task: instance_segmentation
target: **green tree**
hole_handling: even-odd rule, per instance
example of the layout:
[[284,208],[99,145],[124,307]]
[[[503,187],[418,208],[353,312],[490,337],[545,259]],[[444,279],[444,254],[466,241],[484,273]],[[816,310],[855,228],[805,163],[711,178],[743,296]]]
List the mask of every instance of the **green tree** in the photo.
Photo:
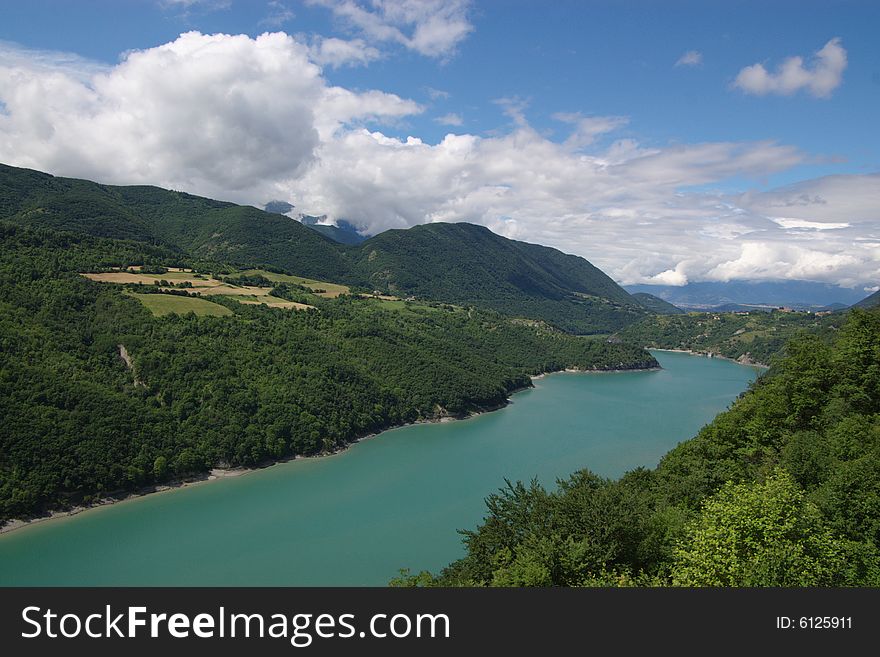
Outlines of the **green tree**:
[[168,470],[168,463],[166,457],[162,456],[158,456],[154,461],[153,470],[153,474],[157,481],[161,481],[167,476]]
[[763,482],[747,484],[727,484],[704,504],[701,514],[689,527],[686,538],[681,542],[676,552],[672,572],[673,584],[681,586],[812,586],[837,584],[844,566],[842,546],[825,526],[816,506],[805,500],[803,493],[791,476],[783,470],[777,470]]

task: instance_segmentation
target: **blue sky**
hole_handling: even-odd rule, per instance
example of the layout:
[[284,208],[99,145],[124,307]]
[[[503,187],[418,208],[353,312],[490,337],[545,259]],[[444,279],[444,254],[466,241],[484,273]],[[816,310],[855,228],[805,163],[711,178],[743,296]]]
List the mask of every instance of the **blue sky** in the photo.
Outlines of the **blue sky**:
[[[876,46],[880,2],[597,2],[356,0],[258,1],[226,0],[29,1],[0,9],[0,66],[20,73],[0,79],[0,108],[9,120],[0,123],[0,161],[119,183],[148,182],[255,204],[282,197],[303,210],[351,219],[369,232],[434,220],[471,220],[516,238],[545,243],[587,257],[621,281],[678,284],[692,280],[804,278],[871,287],[880,279],[880,210],[876,191],[880,166],[880,47]],[[250,36],[238,46],[260,52],[256,37],[266,31],[287,33],[288,77],[267,77],[259,91],[278,123],[302,132],[275,160],[277,175],[242,155],[218,176],[215,167],[226,146],[207,147],[204,134],[193,153],[148,152],[126,144],[125,161],[145,160],[129,168],[100,167],[101,159],[80,148],[63,119],[68,110],[84,136],[97,123],[119,127],[142,110],[119,111],[122,88],[150,95],[156,86],[144,87],[163,44],[181,44],[179,34],[189,32]],[[83,90],[51,92],[70,101],[44,118],[55,130],[50,138],[26,122],[22,72],[30,70],[45,93],[53,71],[84,79]],[[250,112],[230,112],[219,118],[226,134],[239,134],[249,144],[271,132]],[[214,94],[218,84],[234,84],[234,57],[225,70],[192,68]],[[315,119],[296,103],[297,94],[316,94],[312,106],[327,110]],[[169,125],[164,113],[171,89],[152,104],[156,126]],[[132,51],[146,53],[139,67],[123,66]],[[183,133],[177,131],[162,142],[167,151]],[[322,43],[337,46],[336,59],[321,51]],[[581,195],[567,192],[581,179],[586,191]],[[106,88],[88,76],[112,77]],[[296,48],[318,69],[311,74]],[[175,56],[192,59],[195,45]],[[192,110],[210,114],[216,104]]]

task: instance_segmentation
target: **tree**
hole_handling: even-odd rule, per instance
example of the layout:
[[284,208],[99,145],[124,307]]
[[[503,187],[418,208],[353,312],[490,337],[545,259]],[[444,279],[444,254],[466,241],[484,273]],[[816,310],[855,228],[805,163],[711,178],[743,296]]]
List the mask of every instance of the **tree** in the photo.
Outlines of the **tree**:
[[804,498],[804,494],[787,472],[779,469],[762,482],[745,484],[728,483],[704,504],[701,514],[688,528],[687,535],[676,551],[672,572],[673,584],[681,586],[813,586],[838,584],[844,567],[843,547],[823,524],[819,510]]
[[162,456],[158,456],[154,461],[153,470],[153,474],[157,481],[161,481],[167,476],[168,470],[168,465],[166,457]]

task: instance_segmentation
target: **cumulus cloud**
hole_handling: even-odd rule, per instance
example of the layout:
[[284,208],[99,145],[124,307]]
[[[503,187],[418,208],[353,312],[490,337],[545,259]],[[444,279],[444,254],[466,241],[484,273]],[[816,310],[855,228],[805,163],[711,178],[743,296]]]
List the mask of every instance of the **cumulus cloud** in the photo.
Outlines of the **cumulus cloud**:
[[802,58],[798,56],[789,57],[778,66],[775,73],[771,73],[760,63],[743,68],[737,76],[733,84],[747,93],[758,95],[776,94],[783,95],[791,95],[803,89],[817,98],[830,98],[831,94],[842,82],[843,73],[847,66],[847,52],[842,46],[839,38],[834,38],[829,41],[816,53],[810,66],[805,66]]
[[473,29],[468,16],[470,9],[470,0],[376,0],[366,3],[350,0],[306,0],[307,4],[328,8],[345,25],[363,35],[368,41],[396,43],[428,57],[446,57],[453,53],[459,44]]
[[42,58],[30,67],[19,57],[11,62],[0,58],[0,99],[7,109],[0,123],[0,158],[9,163],[44,169],[63,175],[75,175],[122,183],[150,183],[241,200],[267,181],[298,176],[310,165],[323,138],[328,138],[342,125],[393,118],[420,111],[418,104],[376,91],[357,93],[328,85],[309,56],[308,48],[283,33],[265,34],[254,39],[244,36],[204,35],[192,31],[163,46],[129,53],[119,65],[87,75],[71,76],[64,66],[52,69]]
[[684,263],[679,263],[675,269],[668,269],[648,278],[645,282],[649,284],[677,286],[683,286],[688,284],[688,277],[684,270]]
[[703,56],[701,52],[694,50],[688,50],[675,63],[675,67],[682,66],[699,66],[703,60]]
[[26,48],[11,42],[0,40],[0,64],[6,68],[33,71],[43,75],[55,72],[75,79],[82,82],[88,82],[93,76],[108,71],[111,67],[106,64],[90,60],[74,53]]
[[865,286],[880,280],[880,174],[829,176],[767,191],[732,194],[705,190],[729,178],[758,180],[808,161],[808,156],[792,146],[771,141],[644,145],[623,130],[626,118],[559,114],[565,133],[551,139],[529,125],[526,102],[514,98],[499,102],[512,121],[507,130],[486,135],[450,134],[437,143],[390,136],[385,128],[425,110],[418,102],[378,90],[353,90],[330,84],[323,76],[314,47],[281,33],[252,37],[191,33],[162,46],[130,53],[116,66],[94,65],[65,55],[0,48],[0,153],[0,162],[110,183],[147,183],[260,206],[270,198],[290,201],[303,213],[348,220],[370,233],[435,221],[471,221],[513,238],[545,244],[586,257],[621,282],[678,284],[702,280],[802,278]]
[[788,279],[797,280],[824,279],[830,274],[837,274],[840,270],[860,264],[856,256],[843,253],[829,253],[823,250],[810,248],[794,244],[765,243],[752,241],[743,244],[737,257],[719,264],[709,272],[708,279],[723,281],[742,279]]
[[463,119],[460,114],[454,113],[448,113],[436,118],[435,121],[443,125],[458,127],[463,125]]
[[[791,148],[770,143],[693,145],[642,154],[612,165],[603,158],[575,153],[525,127],[502,137],[482,138],[471,135],[449,135],[433,146],[416,139],[398,140],[367,130],[349,132],[322,148],[321,161],[302,178],[300,205],[325,208],[334,216],[354,217],[371,232],[392,227],[404,227],[427,221],[476,221],[510,237],[550,244],[585,256],[626,282],[646,281],[672,283],[706,275],[720,263],[740,254],[737,239],[756,230],[766,230],[776,224],[760,218],[755,225],[713,196],[680,194],[677,189],[681,181],[706,181],[748,171],[755,175],[788,167],[799,155]],[[722,222],[743,224],[739,230],[713,232],[701,232]]]

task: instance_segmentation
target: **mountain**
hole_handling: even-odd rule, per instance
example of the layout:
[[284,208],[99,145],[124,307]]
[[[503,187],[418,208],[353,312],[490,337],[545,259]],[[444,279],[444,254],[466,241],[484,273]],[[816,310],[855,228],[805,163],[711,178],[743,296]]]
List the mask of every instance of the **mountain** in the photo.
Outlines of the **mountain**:
[[824,339],[832,337],[844,318],[842,313],[818,315],[811,312],[751,311],[744,313],[715,311],[705,312],[693,312],[677,315],[654,315],[624,328],[614,336],[623,342],[652,348],[685,350],[697,353],[719,355],[745,363],[770,364],[772,359],[780,355],[787,341],[806,331]]
[[[548,327],[517,321],[488,310],[455,308],[446,304],[405,304],[347,297],[307,296],[311,311],[285,310],[216,295],[207,300],[190,297],[182,286],[165,295],[160,286],[99,282],[79,274],[125,265],[146,265],[177,281],[165,267],[193,265],[179,251],[138,241],[111,239],[0,222],[0,477],[0,522],[78,504],[180,478],[203,475],[216,465],[255,465],[289,456],[331,452],[371,432],[417,420],[456,416],[504,405],[510,392],[531,385],[530,375],[563,369],[639,369],[658,366],[652,356],[637,347],[569,335]],[[173,300],[194,302],[165,315],[145,298],[162,303]],[[223,316],[199,316],[206,305],[224,311]]]
[[484,227],[466,223],[434,223],[416,226],[406,230],[389,230],[369,239],[356,251],[352,251],[354,277],[379,290],[402,296],[411,296],[487,307],[509,314],[544,319],[572,333],[606,333],[646,315],[645,309],[609,277],[584,259],[547,247],[506,239]]
[[638,303],[651,312],[660,315],[683,314],[685,311],[670,303],[654,295],[642,292],[632,294]]
[[855,307],[866,308],[872,308],[876,306],[880,305],[880,289],[869,296],[852,305]]
[[828,284],[808,281],[767,281],[761,282],[736,280],[727,282],[698,282],[679,287],[673,286],[635,285],[625,287],[631,293],[643,292],[655,295],[666,301],[682,308],[712,309],[727,304],[782,306],[805,310],[816,309],[835,303],[853,304],[861,299],[863,293],[856,289],[851,289]]
[[336,225],[317,223],[327,217],[317,217],[306,215],[301,215],[300,219],[303,224],[338,243],[342,244],[351,245],[359,244],[368,239],[359,233],[354,225],[343,219],[337,220]]
[[734,303],[727,303],[722,305],[713,307],[709,310],[722,313],[755,312],[764,312],[769,313],[779,308],[768,305],[749,305]]
[[[317,217],[300,213],[298,220],[306,226],[338,243],[352,245],[361,243],[367,238],[359,233],[355,226],[346,220],[337,220],[336,225],[318,223],[326,219],[326,216]],[[281,214],[289,217],[294,207],[290,202],[273,200],[263,206],[266,212]]]
[[198,258],[239,263],[264,263],[295,270],[306,277],[325,278],[335,276],[346,269],[345,259],[335,243],[285,216],[256,209],[150,186],[109,186],[83,180],[64,178],[30,170],[0,165],[0,218],[18,224],[85,233],[93,236],[141,241],[169,247]]
[[263,209],[267,212],[282,214],[286,214],[294,209],[294,205],[285,201],[274,200],[266,203]]
[[340,244],[288,216],[151,186],[111,186],[0,165],[0,219],[20,225],[84,233],[98,237],[133,240],[172,249],[186,257],[243,266],[268,265],[299,275],[399,295],[488,308],[510,315],[546,321],[570,333],[610,333],[644,316],[649,312],[611,279],[584,259],[551,248],[507,239],[472,224],[432,224],[385,232],[357,245]]

